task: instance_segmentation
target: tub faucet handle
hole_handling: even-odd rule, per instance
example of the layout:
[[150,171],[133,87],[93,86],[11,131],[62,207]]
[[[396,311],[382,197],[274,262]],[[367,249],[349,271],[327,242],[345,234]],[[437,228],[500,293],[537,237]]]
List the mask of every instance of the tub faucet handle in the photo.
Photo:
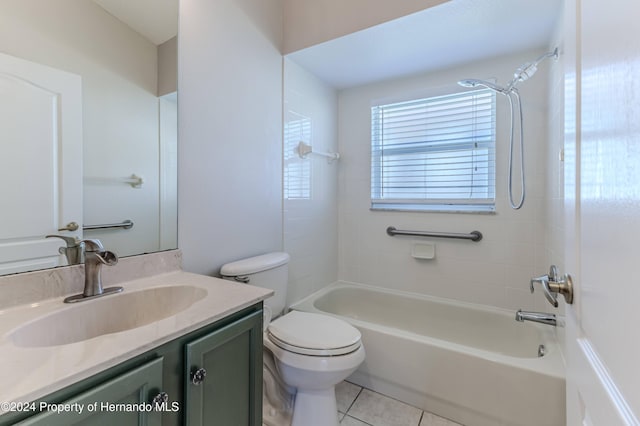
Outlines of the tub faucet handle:
[[557,308],[558,306],[556,295],[552,293],[550,286],[550,280],[548,274],[543,276],[531,279],[530,286],[531,293],[535,292],[534,291],[534,283],[540,283],[543,290],[544,295],[551,305]]
[[538,277],[532,278],[530,282],[530,289],[533,294],[534,290],[534,283],[540,283],[545,296],[551,305],[557,308],[558,306],[557,298],[558,292],[564,296],[566,303],[571,304],[573,301],[573,283],[570,275],[566,274],[560,278],[557,267],[555,265],[551,265],[549,274]]
[[530,281],[530,292],[533,293],[534,293],[534,284],[536,283],[540,283],[544,285],[543,283],[547,282],[548,284],[549,279],[548,275],[543,275],[541,276],[532,278]]

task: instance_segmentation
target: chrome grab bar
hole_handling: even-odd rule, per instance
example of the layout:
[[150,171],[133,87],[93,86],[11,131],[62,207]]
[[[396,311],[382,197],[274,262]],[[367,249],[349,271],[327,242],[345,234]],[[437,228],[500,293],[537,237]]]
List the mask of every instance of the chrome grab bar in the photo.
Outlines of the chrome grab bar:
[[448,233],[442,232],[420,231],[399,230],[392,226],[389,226],[386,231],[389,236],[401,235],[408,236],[434,237],[439,238],[463,239],[470,240],[476,242],[482,240],[483,236],[480,231],[473,231],[470,233]]
[[134,225],[133,221],[129,220],[125,220],[121,223],[106,224],[94,225],[85,225],[83,226],[83,230],[109,229],[116,228],[131,229]]

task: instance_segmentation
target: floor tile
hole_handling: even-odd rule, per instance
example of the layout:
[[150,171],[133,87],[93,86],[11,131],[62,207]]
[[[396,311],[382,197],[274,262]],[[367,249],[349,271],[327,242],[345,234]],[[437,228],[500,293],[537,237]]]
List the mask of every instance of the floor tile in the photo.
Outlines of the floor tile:
[[431,413],[425,412],[420,423],[420,426],[463,426],[458,423],[449,420],[436,415]]
[[340,426],[370,426],[368,424],[347,415],[344,418],[340,423]]
[[337,385],[335,389],[338,411],[342,413],[347,413],[347,411],[351,406],[362,389],[361,387],[346,381],[343,381]]
[[422,410],[376,393],[364,388],[352,406],[347,413],[350,416],[375,426],[418,426],[422,414]]

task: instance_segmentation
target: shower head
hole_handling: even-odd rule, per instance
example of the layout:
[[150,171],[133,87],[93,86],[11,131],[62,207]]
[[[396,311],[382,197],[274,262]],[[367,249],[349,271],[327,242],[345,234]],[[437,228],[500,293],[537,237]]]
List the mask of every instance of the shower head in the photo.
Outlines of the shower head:
[[520,82],[525,81],[532,77],[537,70],[537,66],[546,58],[551,58],[558,59],[558,49],[557,47],[552,51],[544,54],[540,56],[533,62],[528,62],[522,65],[518,68],[514,74],[514,77],[505,90],[510,91]]
[[514,81],[518,81],[521,82],[526,80],[533,76],[537,70],[537,63],[526,63],[522,65],[518,68],[514,74]]
[[[510,113],[511,121],[509,146],[509,162],[508,185],[509,201],[512,208],[517,210],[521,208],[524,202],[525,196],[524,151],[524,142],[522,104],[519,93],[516,87],[518,83],[526,80],[532,77],[537,70],[538,64],[547,58],[558,58],[558,49],[556,48],[552,51],[544,54],[535,59],[535,61],[526,63],[519,67],[514,74],[514,78],[505,88],[488,81],[475,79],[466,79],[458,81],[458,84],[463,87],[472,88],[479,86],[488,88],[507,97],[511,108]],[[520,135],[519,139],[520,143],[520,158],[521,196],[518,202],[514,202],[514,193],[512,187],[513,173],[514,139],[514,115],[516,110],[519,113],[520,123],[519,127]]]
[[476,79],[466,79],[458,81],[458,84],[463,87],[471,88],[479,86],[485,87],[505,95],[509,95],[517,90],[516,87],[520,82],[527,80],[533,76],[537,70],[538,65],[544,60],[548,58],[558,59],[558,48],[555,48],[553,51],[545,53],[537,58],[532,62],[527,62],[519,67],[514,74],[514,77],[506,87],[501,87],[494,83],[488,81]]
[[458,84],[463,87],[471,88],[480,86],[485,87],[500,93],[505,94],[507,93],[507,90],[493,83],[484,80],[474,79],[465,79],[458,81]]

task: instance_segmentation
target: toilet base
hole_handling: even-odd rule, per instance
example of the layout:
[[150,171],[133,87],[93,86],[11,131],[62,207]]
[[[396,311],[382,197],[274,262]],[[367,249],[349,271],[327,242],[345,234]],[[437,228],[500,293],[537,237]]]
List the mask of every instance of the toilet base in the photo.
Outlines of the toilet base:
[[337,409],[335,392],[335,388],[333,387],[323,390],[299,390],[296,395],[291,426],[338,426]]

